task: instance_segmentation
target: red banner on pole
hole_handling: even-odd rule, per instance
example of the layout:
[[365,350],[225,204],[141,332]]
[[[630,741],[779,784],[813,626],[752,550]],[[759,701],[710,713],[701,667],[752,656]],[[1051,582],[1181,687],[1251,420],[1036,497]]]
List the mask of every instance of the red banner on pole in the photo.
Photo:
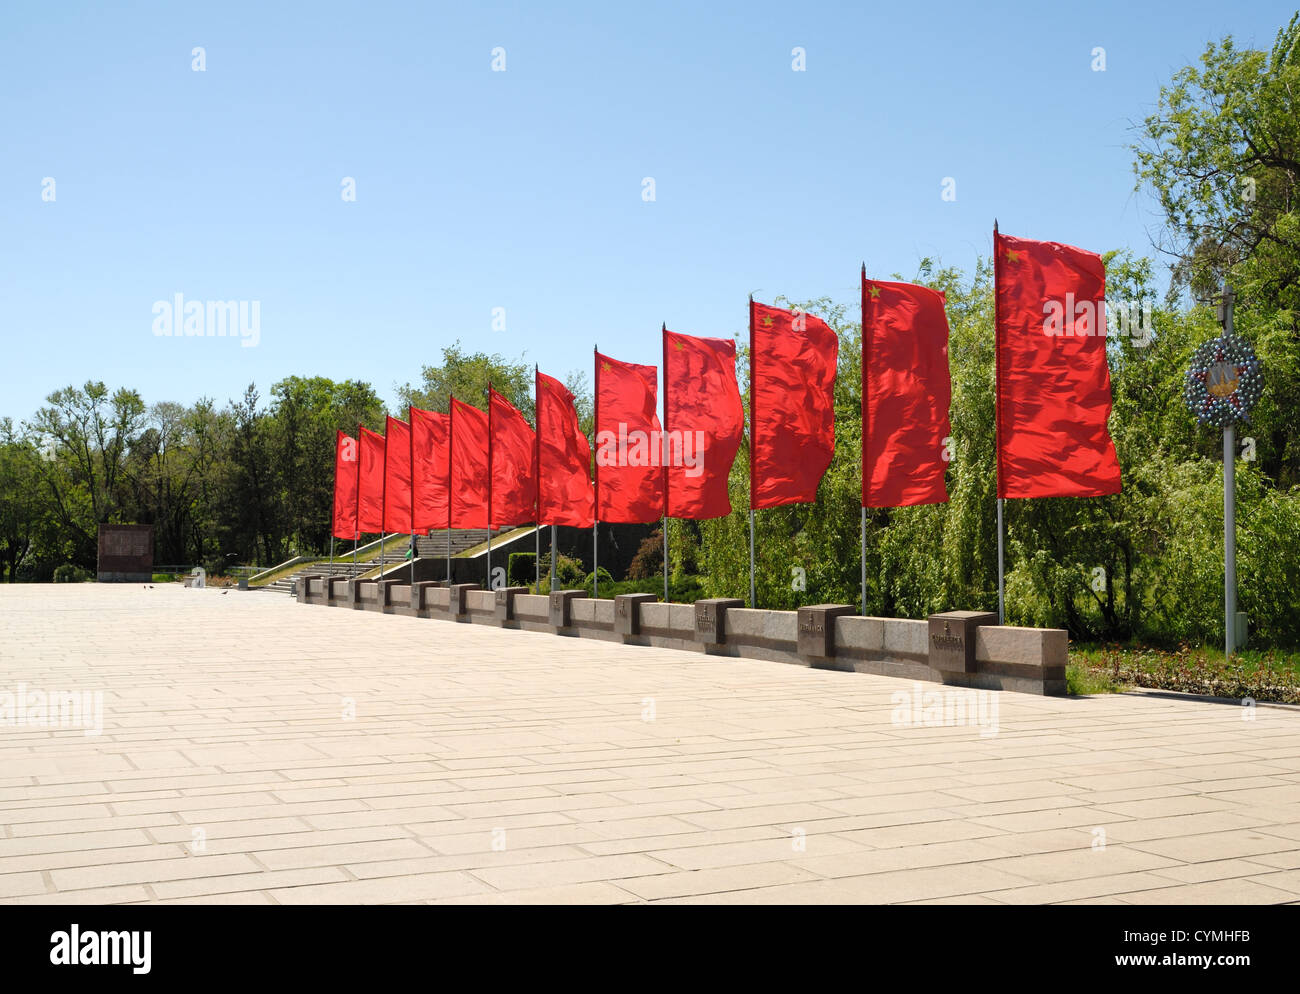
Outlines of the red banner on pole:
[[357,440],[340,430],[336,434],[335,478],[332,515],[332,535],[340,539],[355,539],[357,535],[358,448]]
[[744,433],[744,412],[735,372],[736,346],[732,340],[688,336],[664,329],[664,433],[661,458],[664,467],[667,516],[700,520],[725,516],[732,512],[728,489],[730,471]]
[[378,534],[383,531],[384,451],[385,445],[384,436],[359,425],[358,501],[357,526],[360,533]]
[[536,471],[536,436],[521,412],[513,406],[505,396],[490,388],[489,416],[491,439],[491,519],[493,528],[536,521],[537,476]]
[[994,232],[996,294],[998,497],[1007,498],[1110,495],[1121,491],[1120,465],[1107,427],[1112,401],[1106,350],[1105,271],[1101,256],[1067,245],[1016,238]]
[[759,509],[815,501],[818,486],[830,463],[834,449],[834,388],[838,355],[838,338],[834,330],[817,317],[760,304],[750,300],[751,457],[751,509]]
[[538,519],[540,524],[589,528],[593,525],[594,502],[592,481],[590,477],[591,455],[590,446],[580,427],[572,393],[559,380],[536,371],[535,376],[538,476]]
[[951,454],[949,413],[951,385],[948,355],[949,330],[943,293],[912,284],[866,280],[864,269],[862,289],[862,507],[892,507],[947,502],[945,474]]
[[458,529],[481,529],[489,527],[488,505],[489,501],[488,419],[485,413],[452,397],[451,401],[450,490],[450,509],[451,527]]
[[596,352],[595,357],[595,417],[597,518],[601,521],[624,523],[646,523],[656,521],[664,515],[663,476],[660,457],[661,428],[657,413],[657,370],[652,366],[621,362]]

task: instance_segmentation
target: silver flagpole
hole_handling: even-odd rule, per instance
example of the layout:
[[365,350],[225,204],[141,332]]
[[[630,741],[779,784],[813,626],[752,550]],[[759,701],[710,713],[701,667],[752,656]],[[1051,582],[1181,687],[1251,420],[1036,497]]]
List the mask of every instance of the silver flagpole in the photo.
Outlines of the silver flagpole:
[[598,521],[594,519],[593,524],[593,597],[598,599]]
[[862,506],[861,511],[861,614],[866,617],[866,508]]
[[450,584],[451,578],[451,530],[449,525],[446,531],[446,566],[447,570],[446,577],[448,584]]
[[331,533],[330,544],[330,553],[329,560],[332,565],[334,558],[334,549],[335,537]]
[[[999,330],[1000,318],[998,303],[998,293],[1000,270],[998,244],[999,227],[995,217],[993,229],[994,289],[995,389],[995,416],[994,420],[995,434],[995,482],[1000,495],[1000,456],[1002,440],[997,429],[999,419],[996,415],[1000,405],[1000,379],[998,373],[997,353],[1000,346]],[[1004,499],[999,495],[996,499],[997,515],[998,587],[998,613],[1000,625],[1005,623],[1004,546]]]
[[668,553],[667,520],[666,514],[663,520],[663,548],[664,570],[664,600],[666,604],[669,600],[669,576]]
[[487,546],[487,578],[486,589],[493,590],[492,585],[491,570],[492,566],[491,559],[491,526],[489,521],[488,529]]
[[550,527],[550,549],[549,584],[552,591],[555,589],[556,576],[556,561],[557,557],[556,548],[557,526],[553,524]]
[[1003,510],[1004,500],[1000,496],[997,500],[997,530],[998,552],[998,604],[999,624],[1005,624],[1004,564],[1004,531]]
[[749,553],[750,593],[750,608],[756,608],[755,582],[754,549],[754,534],[755,520],[754,511],[751,509],[749,513]]
[[540,594],[540,543],[541,523],[535,524],[535,592]]

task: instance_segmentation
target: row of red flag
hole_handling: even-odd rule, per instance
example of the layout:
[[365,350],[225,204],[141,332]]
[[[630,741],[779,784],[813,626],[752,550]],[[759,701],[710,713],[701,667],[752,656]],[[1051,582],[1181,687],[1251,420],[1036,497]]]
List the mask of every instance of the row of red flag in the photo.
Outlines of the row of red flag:
[[[498,527],[530,523],[590,527],[595,521],[645,523],[668,517],[704,519],[729,515],[728,477],[744,434],[744,412],[735,371],[735,342],[679,334],[663,328],[664,424],[658,419],[657,369],[595,353],[595,455],[580,428],[572,393],[553,377],[535,373],[536,430],[505,396],[490,388],[487,413],[452,397],[448,414],[409,408],[409,422],[389,417],[384,436],[359,426],[357,439],[337,433],[333,534],[344,539],[363,533],[422,533],[432,529]],[[1112,403],[1104,337],[1093,316],[1104,312],[1105,272],[1099,255],[1068,246],[1003,236],[994,229],[995,285],[997,477],[999,497],[1098,496],[1120,491],[1120,467],[1106,426]],[[945,470],[951,458],[949,332],[943,293],[912,284],[868,280],[862,273],[862,507],[906,506],[947,501]],[[838,336],[821,318],[750,301],[750,508],[759,509],[812,501],[833,454]],[[1048,332],[1044,315],[1055,308],[1064,320]]]

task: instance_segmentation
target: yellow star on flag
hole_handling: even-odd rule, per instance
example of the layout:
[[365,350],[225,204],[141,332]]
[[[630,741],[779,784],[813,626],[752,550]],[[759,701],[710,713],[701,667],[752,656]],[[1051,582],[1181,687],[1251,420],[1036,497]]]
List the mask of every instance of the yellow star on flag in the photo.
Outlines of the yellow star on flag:
[[602,371],[607,372],[612,371],[612,368],[608,362],[602,362]]
[[773,323],[773,319],[769,316],[764,318],[762,323],[764,327],[771,327]]
[[879,297],[880,293],[879,287],[873,284],[869,288],[870,295],[873,300]]
[[1007,255],[1007,259],[1011,262],[1018,262],[1020,257],[1020,252],[1016,250],[1008,250]]

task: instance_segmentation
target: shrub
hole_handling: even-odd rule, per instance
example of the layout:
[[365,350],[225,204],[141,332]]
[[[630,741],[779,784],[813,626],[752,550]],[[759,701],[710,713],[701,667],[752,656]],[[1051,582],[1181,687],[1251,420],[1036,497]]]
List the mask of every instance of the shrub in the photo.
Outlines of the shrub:
[[662,574],[663,564],[663,529],[658,529],[642,540],[628,568],[627,578],[634,580],[648,579]]
[[531,552],[522,552],[520,553],[511,553],[508,558],[507,572],[508,582],[514,585],[529,585],[533,583],[536,576],[536,554]]
[[55,568],[53,575],[53,583],[64,583],[85,582],[91,579],[91,574],[86,570],[73,564],[63,564]]

